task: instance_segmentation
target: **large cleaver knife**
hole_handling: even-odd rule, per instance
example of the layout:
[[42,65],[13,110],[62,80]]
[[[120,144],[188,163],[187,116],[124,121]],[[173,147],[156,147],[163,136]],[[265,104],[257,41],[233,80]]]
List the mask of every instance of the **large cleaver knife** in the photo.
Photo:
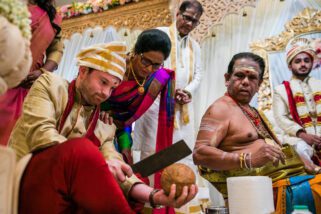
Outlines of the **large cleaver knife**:
[[185,142],[184,140],[181,140],[161,151],[152,155],[133,165],[132,166],[134,173],[140,173],[141,177],[146,177],[153,174],[158,171],[178,161],[191,154],[192,152]]

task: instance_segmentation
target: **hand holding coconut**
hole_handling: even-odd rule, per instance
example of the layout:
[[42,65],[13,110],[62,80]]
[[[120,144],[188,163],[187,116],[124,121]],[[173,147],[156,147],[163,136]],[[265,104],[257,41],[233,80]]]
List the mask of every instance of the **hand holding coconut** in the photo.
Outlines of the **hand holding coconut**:
[[162,190],[154,191],[150,194],[150,202],[151,206],[156,207],[159,205],[163,205],[178,208],[182,206],[187,203],[195,197],[198,191],[198,189],[195,183],[196,179],[193,170],[184,164],[176,163],[164,169],[163,173],[162,171],[161,182]]

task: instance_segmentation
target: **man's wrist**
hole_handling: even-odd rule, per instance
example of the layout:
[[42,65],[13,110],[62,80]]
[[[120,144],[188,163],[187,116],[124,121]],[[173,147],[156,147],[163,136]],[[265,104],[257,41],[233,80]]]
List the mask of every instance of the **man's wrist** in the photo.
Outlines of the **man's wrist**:
[[39,70],[40,70],[42,74],[50,71],[48,71],[48,70],[43,67],[39,68]]
[[159,189],[155,189],[151,191],[149,195],[149,202],[152,208],[158,209],[163,207],[165,206],[155,204],[154,197],[155,194],[161,190]]

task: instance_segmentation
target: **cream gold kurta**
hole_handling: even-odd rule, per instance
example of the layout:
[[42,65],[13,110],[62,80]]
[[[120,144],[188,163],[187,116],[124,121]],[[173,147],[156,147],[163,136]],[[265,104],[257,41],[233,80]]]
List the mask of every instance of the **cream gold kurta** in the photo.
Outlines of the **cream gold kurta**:
[[[68,101],[68,89],[69,83],[57,75],[47,72],[40,76],[29,92],[25,100],[23,108],[23,112],[16,124],[9,141],[9,146],[13,148],[16,152],[18,161],[26,154],[64,142],[68,139],[82,137],[86,134],[89,118],[94,109],[94,106],[84,106],[80,104],[80,95],[77,93],[72,110],[68,116],[60,134],[58,130],[59,123]],[[116,126],[105,124],[99,119],[94,132],[101,143],[100,149],[106,160],[115,158],[121,160],[122,158],[115,148],[113,142]],[[132,185],[137,182],[142,182],[133,176],[122,184],[123,191],[127,194]]]
[[[296,137],[296,133],[301,129],[303,129],[303,127],[296,123],[293,119],[290,113],[287,94],[283,84],[276,87],[274,92],[273,99],[273,111],[276,123],[284,132],[283,143],[287,143],[294,146],[296,150],[299,154],[305,156],[308,160],[313,154],[313,150],[311,146],[310,146],[301,139]],[[312,126],[304,128],[307,133],[315,135],[321,136],[321,126],[317,124],[316,119],[316,115],[320,114],[320,106],[315,103],[314,98],[314,94],[321,92],[321,81],[311,77],[307,77],[302,81],[293,77],[290,81],[290,85],[293,95],[298,92],[304,95],[305,105],[299,108],[304,108],[310,116],[312,120]],[[299,115],[300,117],[300,109],[297,108]]]

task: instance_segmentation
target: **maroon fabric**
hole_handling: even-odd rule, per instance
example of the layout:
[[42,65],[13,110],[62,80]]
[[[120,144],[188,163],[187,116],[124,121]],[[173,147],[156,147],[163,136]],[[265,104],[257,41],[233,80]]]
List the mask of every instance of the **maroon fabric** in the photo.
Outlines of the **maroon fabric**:
[[285,87],[288,99],[290,113],[294,121],[300,125],[301,127],[302,125],[302,123],[298,114],[295,102],[293,96],[292,89],[291,91],[290,83],[287,81],[283,81],[284,87]]
[[[45,57],[46,51],[47,49],[55,38],[57,33],[56,29],[52,25],[49,17],[46,11],[36,5],[28,5],[28,9],[31,15],[30,20],[31,18],[31,25],[32,37],[30,43],[30,48],[32,55],[33,60],[32,65],[30,71],[36,70],[43,66],[43,61]],[[60,26],[62,21],[62,17],[58,14],[56,14],[54,21],[56,25]]]
[[17,88],[9,89],[5,94],[0,96],[0,121],[1,119],[0,126],[0,144],[5,146],[9,143],[8,142],[11,132],[14,127],[16,122],[20,116],[21,114],[24,99],[27,94],[29,89],[21,88],[23,87],[19,87]]
[[48,214],[67,213],[93,213],[97,214],[104,213],[134,213],[127,202],[118,184],[109,170],[105,161],[98,148],[92,142],[85,138],[78,138],[69,140],[63,143],[35,153],[27,167],[22,178],[19,199],[19,213],[23,214],[44,213]]
[[[86,133],[85,137],[90,140],[98,147],[102,146],[101,145],[100,141],[96,136],[94,133],[99,117],[100,109],[100,105],[96,106],[89,119],[89,123],[87,132]],[[74,106],[75,96],[75,92],[76,94],[75,88],[76,80],[74,80],[69,84],[68,89],[68,100],[67,105],[64,111],[58,128],[58,132],[61,133],[62,130],[66,120],[72,110],[73,104]]]

